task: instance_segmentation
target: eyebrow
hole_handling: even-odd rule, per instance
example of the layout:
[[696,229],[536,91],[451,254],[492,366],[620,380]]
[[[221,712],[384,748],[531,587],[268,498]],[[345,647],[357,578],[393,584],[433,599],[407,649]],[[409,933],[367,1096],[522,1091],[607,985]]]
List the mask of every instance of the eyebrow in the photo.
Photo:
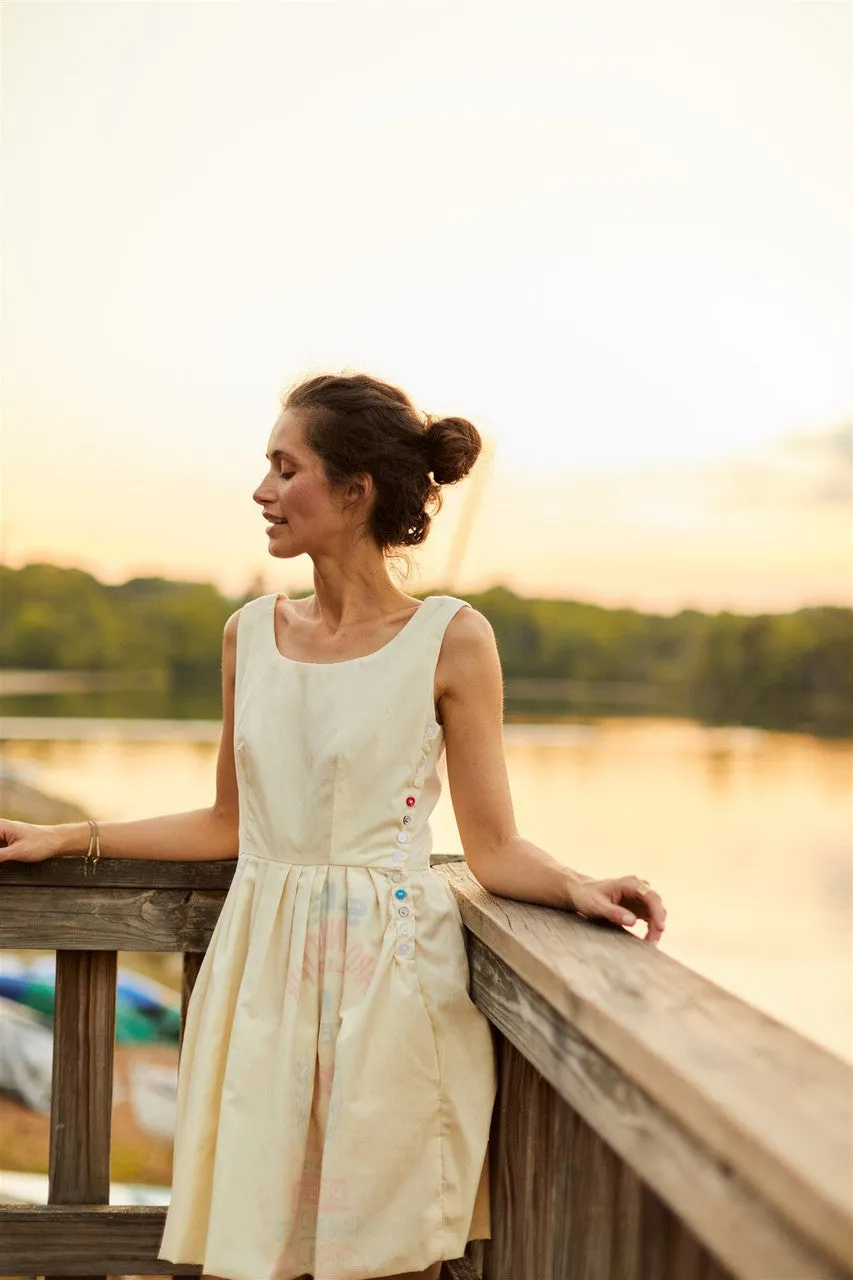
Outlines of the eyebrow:
[[269,461],[274,461],[280,459],[286,459],[292,462],[298,462],[298,459],[285,451],[279,450],[275,450],[270,454],[265,455]]

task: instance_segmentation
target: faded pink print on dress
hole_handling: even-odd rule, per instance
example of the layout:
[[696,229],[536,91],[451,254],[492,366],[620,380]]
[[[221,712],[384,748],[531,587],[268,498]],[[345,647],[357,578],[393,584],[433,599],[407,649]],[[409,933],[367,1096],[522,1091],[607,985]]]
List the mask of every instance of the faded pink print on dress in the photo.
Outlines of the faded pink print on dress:
[[294,1268],[332,1280],[337,1275],[351,1275],[364,1269],[354,1242],[364,1227],[364,1218],[350,1211],[349,1180],[340,1176],[323,1179],[320,1146],[328,1150],[340,1135],[340,1081],[335,1072],[334,1046],[339,1032],[344,973],[362,994],[370,985],[379,957],[353,936],[368,914],[364,898],[343,892],[334,880],[326,880],[321,891],[311,898],[301,966],[290,971],[285,987],[289,998],[299,999],[303,981],[318,992],[320,1004],[316,1054],[300,1054],[294,1077],[294,1113],[298,1122],[306,1123],[307,1137],[302,1176],[291,1183],[289,1213],[276,1224],[276,1234],[284,1249],[272,1280],[290,1280]]
[[342,895],[335,884],[327,882],[320,894],[312,897],[301,968],[289,972],[286,984],[287,995],[297,998],[303,980],[321,982],[324,974],[346,974],[363,993],[369,987],[378,959],[371,949],[352,937],[353,932],[363,922],[367,909],[365,901],[359,897]]

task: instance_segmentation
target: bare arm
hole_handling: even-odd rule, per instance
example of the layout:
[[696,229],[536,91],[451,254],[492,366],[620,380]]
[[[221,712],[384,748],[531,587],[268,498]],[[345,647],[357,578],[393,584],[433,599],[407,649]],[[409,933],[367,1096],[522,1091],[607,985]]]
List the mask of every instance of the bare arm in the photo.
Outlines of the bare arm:
[[439,709],[444,727],[448,777],[455,816],[469,869],[487,891],[505,897],[564,909],[630,926],[640,917],[647,921],[646,941],[657,942],[663,933],[666,913],[659,895],[635,875],[598,880],[569,868],[520,835],[516,827],[503,749],[503,683],[499,655],[491,625],[481,613],[469,608],[460,611],[448,626],[440,660],[440,690]]
[[573,905],[573,886],[588,878],[552,858],[549,854],[520,835],[517,831],[503,749],[503,686],[500,660],[491,625],[481,613],[469,608],[460,611],[447,629],[441,668],[449,674],[438,705],[444,726],[448,779],[454,811],[468,866],[485,889],[500,896],[568,909]]
[[[222,656],[222,728],[216,772],[216,789],[214,803],[208,808],[131,821],[99,823],[100,851],[106,857],[178,861],[223,859],[237,856],[239,819],[238,794],[233,744],[236,639],[239,611],[230,617],[224,629]],[[79,854],[87,849],[90,832],[88,823],[72,823],[48,826],[2,821],[0,825],[0,860],[38,861],[57,856]]]

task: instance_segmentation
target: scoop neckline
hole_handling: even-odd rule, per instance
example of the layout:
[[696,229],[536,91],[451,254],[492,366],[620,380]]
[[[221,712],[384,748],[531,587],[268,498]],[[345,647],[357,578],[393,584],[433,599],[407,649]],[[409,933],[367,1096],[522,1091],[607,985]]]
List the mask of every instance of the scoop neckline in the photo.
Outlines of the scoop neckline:
[[295,659],[281,653],[277,643],[275,631],[275,610],[279,598],[288,598],[285,593],[272,593],[271,598],[270,623],[269,632],[273,653],[280,661],[294,666],[311,667],[342,667],[364,662],[376,658],[397,642],[404,633],[415,623],[427,604],[442,597],[436,596],[425,597],[412,616],[394,636],[378,649],[361,656],[329,662],[317,662]]

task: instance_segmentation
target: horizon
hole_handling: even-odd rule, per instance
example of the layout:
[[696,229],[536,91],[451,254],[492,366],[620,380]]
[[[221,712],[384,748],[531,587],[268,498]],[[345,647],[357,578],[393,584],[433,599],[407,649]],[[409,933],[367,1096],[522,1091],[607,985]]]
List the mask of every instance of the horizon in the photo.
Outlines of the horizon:
[[[232,592],[224,591],[213,579],[193,578],[180,578],[168,575],[142,573],[114,578],[101,576],[80,565],[41,561],[32,561],[19,565],[10,565],[0,560],[0,567],[16,572],[29,568],[45,567],[86,573],[106,588],[119,588],[141,581],[162,581],[181,586],[213,586],[225,600],[234,601],[276,592],[287,595],[311,591],[311,586],[296,587],[293,583],[281,585],[267,584],[262,575],[247,583],[245,589]],[[668,611],[634,608],[633,606],[609,605],[597,600],[572,596],[556,596],[539,593],[526,595],[502,581],[494,581],[487,585],[467,592],[472,596],[495,591],[504,591],[525,602],[544,601],[617,611],[632,610],[648,616],[674,617],[684,612],[695,611],[709,616],[729,612],[736,616],[752,617],[765,616],[781,616],[807,609],[836,608],[853,611],[853,605],[824,602],[801,606],[793,610],[759,610],[755,611],[699,609],[687,606]],[[439,582],[420,593],[424,595],[436,594],[444,584]],[[454,595],[458,592],[447,592]]]

